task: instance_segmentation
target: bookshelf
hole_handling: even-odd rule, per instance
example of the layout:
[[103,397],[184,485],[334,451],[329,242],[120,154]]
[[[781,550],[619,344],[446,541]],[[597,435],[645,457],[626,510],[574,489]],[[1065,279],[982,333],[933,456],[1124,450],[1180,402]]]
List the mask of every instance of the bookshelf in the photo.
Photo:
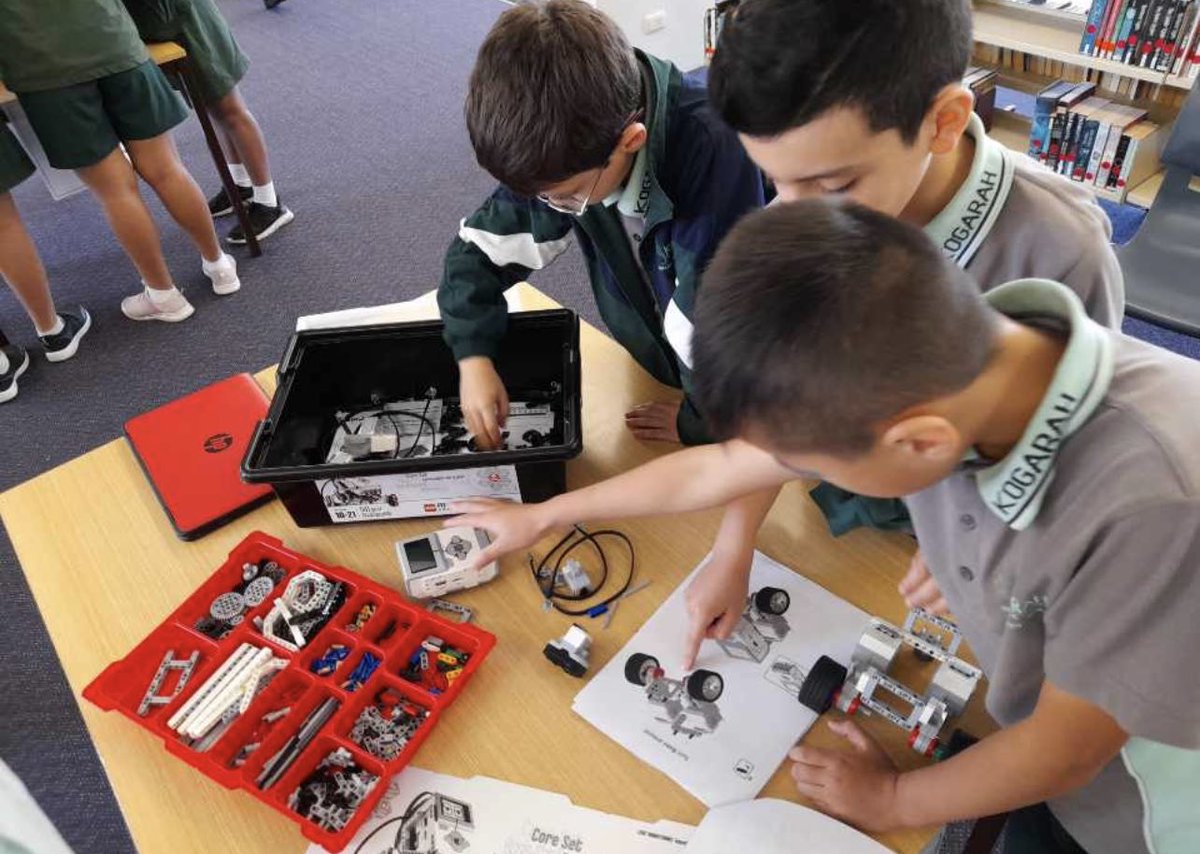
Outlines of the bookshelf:
[[1162,72],[1081,54],[1078,50],[1084,23],[1082,18],[1051,16],[1011,5],[978,2],[974,11],[974,35],[976,41],[1006,49],[1045,57],[1054,61],[1155,84],[1164,84],[1166,75]]
[[[1092,79],[1102,91],[1096,93],[1123,103],[1133,103],[1148,110],[1151,120],[1162,126],[1161,137],[1165,137],[1183,99],[1196,82],[1194,78],[1125,64],[1079,53],[1079,44],[1086,21],[1084,16],[1008,0],[974,0],[974,37],[977,45],[1042,58],[1058,64],[1065,79]],[[1162,184],[1162,173],[1156,168],[1141,170],[1125,192],[1092,188],[1098,197],[1149,208]],[[991,135],[1013,150],[1024,153],[1028,146],[1029,121],[1019,116],[997,110]],[[1000,66],[1001,85],[1034,93],[1056,78]],[[1149,95],[1135,99],[1124,98],[1107,90],[1121,80],[1130,82],[1119,86],[1123,92],[1136,81],[1142,88],[1134,93]],[[977,55],[975,61],[995,65]]]
[[1195,79],[1081,54],[1078,47],[1086,20],[1080,16],[1043,11],[1038,8],[996,0],[976,0],[974,7],[974,35],[977,42],[1016,51],[1045,57],[1058,62],[1153,84],[1186,90],[1191,88]]

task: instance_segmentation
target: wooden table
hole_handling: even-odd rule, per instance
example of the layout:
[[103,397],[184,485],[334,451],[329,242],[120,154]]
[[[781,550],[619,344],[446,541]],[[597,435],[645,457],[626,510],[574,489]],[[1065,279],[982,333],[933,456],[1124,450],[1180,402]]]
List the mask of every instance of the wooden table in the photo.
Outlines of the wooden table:
[[[201,126],[215,168],[225,190],[233,205],[234,213],[247,239],[247,246],[252,257],[261,255],[260,244],[249,223],[246,207],[233,181],[226,159],[207,112],[199,98],[199,90],[194,81],[194,77],[186,49],[175,41],[147,44],[150,57],[164,72],[175,77],[191,105]],[[0,107],[18,98],[0,82]]]
[[[219,565],[233,545],[254,529],[274,534],[294,549],[399,586],[392,542],[432,527],[428,520],[298,530],[276,501],[192,544],[177,541],[127,444],[119,439],[0,495],[1,514],[76,696],[111,661],[123,656]],[[454,597],[476,609],[479,623],[499,636],[495,651],[422,749],[417,761],[420,766],[459,776],[484,774],[569,795],[576,803],[644,820],[670,819],[697,824],[704,812],[702,805],[664,775],[636,759],[569,711],[581,683],[552,668],[542,657],[543,644],[567,630],[568,618],[541,611],[539,597],[520,559],[509,558],[498,581]],[[166,753],[161,742],[116,714],[103,713],[84,701],[81,710],[138,846],[143,852],[300,852],[305,845],[291,822],[242,794],[222,789]],[[913,548],[910,538],[861,530],[835,541],[798,483],[786,489],[761,535],[761,549],[865,610],[893,620],[902,619],[905,608],[894,590]],[[668,395],[610,339],[584,323],[582,335],[585,452],[567,468],[573,488],[595,482],[669,450],[633,440],[621,418],[630,405]],[[713,511],[688,516],[618,523],[636,542],[640,570],[655,584],[622,604],[610,631],[592,623],[594,669],[608,660],[706,553],[720,517]],[[880,837],[897,851],[915,854],[930,837],[930,831],[905,831]],[[893,727],[874,725],[903,766],[920,763]],[[796,797],[784,769],[766,786],[766,796]],[[990,729],[977,697],[964,724],[975,733]],[[526,285],[525,307],[550,307],[552,302]],[[806,738],[815,745],[835,743],[822,724]],[[259,381],[273,389],[273,371],[263,371]]]

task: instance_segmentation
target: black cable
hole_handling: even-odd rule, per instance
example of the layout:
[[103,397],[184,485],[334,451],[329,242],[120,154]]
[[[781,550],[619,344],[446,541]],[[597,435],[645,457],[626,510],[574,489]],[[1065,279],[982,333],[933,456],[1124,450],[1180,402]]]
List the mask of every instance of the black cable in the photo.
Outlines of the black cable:
[[[532,553],[528,559],[533,578],[544,600],[560,613],[569,616],[579,616],[592,615],[593,611],[609,605],[622,596],[629,588],[635,575],[636,561],[635,551],[631,541],[624,533],[611,529],[589,532],[577,524],[535,565]],[[571,552],[586,543],[592,545],[600,556],[602,572],[600,582],[592,592],[578,594],[556,593],[554,589],[561,565]],[[606,536],[619,538],[628,549],[630,561],[628,573],[623,585],[611,595],[585,608],[577,609],[562,607],[556,600],[570,602],[582,601],[597,596],[607,583],[609,568],[607,558],[598,538]],[[548,572],[548,584],[544,585],[542,579]],[[553,560],[553,567],[547,566]]]
[[[418,427],[418,432],[408,450],[404,455],[406,459],[412,456],[419,444],[420,438],[425,426],[429,425],[431,432],[431,455],[433,441],[436,437],[432,423],[426,418],[432,398],[426,395],[426,401],[422,411],[419,417],[421,422]],[[397,442],[397,449],[398,451],[399,442]]]
[[[436,431],[431,421],[426,417],[431,399],[426,397],[426,403],[422,414],[399,410],[378,409],[353,412],[342,418],[335,416],[336,425],[350,434],[349,422],[354,419],[359,419],[374,416],[384,416],[391,422],[397,441],[397,447],[393,452],[392,460],[399,458],[399,444],[400,430],[394,416],[403,416],[419,420],[421,424],[416,437],[405,454],[406,457],[410,457],[417,447],[424,428],[428,426],[432,436],[436,436]],[[358,431],[361,427],[361,422],[356,424],[353,434],[357,435]]]

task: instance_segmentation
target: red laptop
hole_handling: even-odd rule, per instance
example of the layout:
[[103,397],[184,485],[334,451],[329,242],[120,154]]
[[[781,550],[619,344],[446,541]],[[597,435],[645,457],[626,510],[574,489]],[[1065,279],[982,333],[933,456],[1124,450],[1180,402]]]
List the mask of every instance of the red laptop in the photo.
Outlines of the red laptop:
[[242,483],[239,468],[257,423],[266,416],[269,402],[265,393],[249,374],[240,374],[202,389],[128,421],[124,432],[180,539],[196,539],[270,499],[272,487]]

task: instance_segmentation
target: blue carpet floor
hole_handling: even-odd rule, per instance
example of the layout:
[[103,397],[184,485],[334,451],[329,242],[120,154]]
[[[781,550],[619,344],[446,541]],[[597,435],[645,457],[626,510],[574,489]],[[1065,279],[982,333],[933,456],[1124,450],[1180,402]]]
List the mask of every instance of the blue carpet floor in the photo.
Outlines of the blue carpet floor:
[[[459,224],[490,188],[490,181],[474,164],[460,115],[466,80],[478,43],[504,6],[494,0],[432,2],[291,0],[269,13],[259,0],[218,0],[253,64],[242,90],[267,133],[280,197],[296,212],[296,222],[266,243],[266,256],[242,262],[243,291],[229,298],[211,295],[189,243],[153,201],[169,263],[198,310],[183,325],[134,324],[119,316],[118,301],[137,287],[136,275],[110,235],[99,209],[86,194],[54,204],[36,179],[16,191],[17,203],[42,253],[60,303],[85,302],[95,317],[95,327],[76,360],[54,366],[37,357],[16,401],[1,407],[0,491],[117,437],[125,419],[234,372],[259,369],[277,360],[297,315],[408,298],[437,286],[444,248]],[[0,756],[15,768],[79,854],[124,854],[133,848],[8,540],[0,537],[0,713]],[[542,289],[596,322],[580,254],[574,249],[535,281]],[[197,123],[189,120],[175,134],[184,159],[207,190],[217,185]],[[31,345],[35,338],[14,298],[0,287],[0,322],[15,342]],[[1196,341],[1130,321],[1131,332],[1197,356]],[[1138,210],[1110,210],[1123,240],[1136,230]]]

